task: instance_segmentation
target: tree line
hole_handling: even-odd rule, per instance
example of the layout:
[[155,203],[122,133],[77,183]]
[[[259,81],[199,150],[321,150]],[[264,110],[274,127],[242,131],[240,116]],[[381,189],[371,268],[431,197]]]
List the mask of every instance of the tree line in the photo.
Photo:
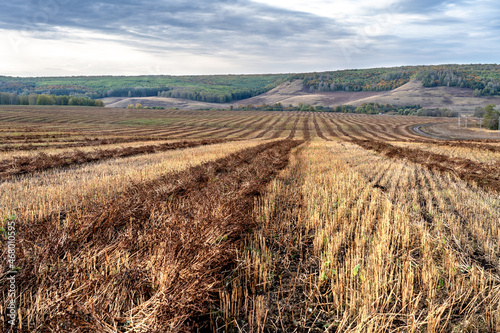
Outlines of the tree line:
[[342,105],[331,107],[330,106],[312,105],[300,103],[296,105],[289,104],[288,106],[283,106],[282,103],[276,103],[272,105],[267,104],[257,105],[250,104],[246,105],[231,106],[228,110],[247,111],[257,110],[260,111],[297,111],[320,112],[350,113],[367,114],[381,114],[404,115],[408,115],[434,117],[457,117],[459,114],[454,111],[446,109],[424,109],[419,105],[397,106],[390,104],[368,103],[364,103],[358,106],[348,105]]

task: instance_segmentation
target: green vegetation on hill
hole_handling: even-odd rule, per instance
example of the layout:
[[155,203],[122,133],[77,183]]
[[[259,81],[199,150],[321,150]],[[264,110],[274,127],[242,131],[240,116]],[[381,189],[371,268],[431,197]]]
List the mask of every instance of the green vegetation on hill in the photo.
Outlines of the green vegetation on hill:
[[127,77],[123,76],[73,77],[18,78],[10,77],[0,77],[0,92],[15,93],[19,95],[27,95],[31,93],[61,95],[80,95],[92,98],[119,97],[138,97],[159,96],[190,99],[199,101],[221,103],[252,97],[263,93],[277,86],[286,79],[287,75],[214,75],[210,76],[139,76]]
[[416,74],[415,78],[422,80],[423,85],[426,87],[445,86],[452,87],[469,88],[474,90],[474,96],[489,96],[500,95],[500,65],[446,65],[444,66],[433,66],[421,70]]
[[329,72],[297,74],[290,76],[294,79],[301,79],[306,87],[313,91],[377,91],[392,90],[406,84],[412,79],[421,79],[425,87],[447,86],[474,89],[474,96],[485,96],[500,95],[500,65],[474,64],[472,65],[447,65],[425,66],[412,66],[388,68],[349,70]]
[[301,79],[306,87],[313,91],[378,91],[391,90],[401,86],[409,82],[417,70],[417,67],[401,67],[397,68],[388,68],[349,70],[315,73],[296,74],[291,76],[291,79]]

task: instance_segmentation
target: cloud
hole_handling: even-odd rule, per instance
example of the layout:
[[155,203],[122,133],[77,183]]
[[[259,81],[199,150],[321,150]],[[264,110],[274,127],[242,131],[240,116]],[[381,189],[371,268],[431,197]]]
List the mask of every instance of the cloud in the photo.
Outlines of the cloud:
[[[457,62],[476,58],[478,62],[490,62],[492,51],[499,51],[500,10],[493,0],[419,1],[413,0],[350,1],[346,0],[311,0],[307,2],[300,0],[217,0],[213,1],[153,0],[120,1],[33,0],[28,2],[4,2],[0,14],[0,29],[6,31],[11,47],[2,54],[24,52],[23,56],[33,60],[44,54],[40,67],[52,68],[50,74],[59,68],[58,49],[71,47],[76,51],[64,50],[65,61],[70,63],[72,55],[77,65],[88,64],[94,68],[107,69],[114,74],[120,74],[128,60],[138,71],[144,70],[141,60],[157,67],[189,73],[193,70],[209,73],[224,71],[224,63],[228,72],[290,72],[378,66],[394,64],[435,63],[447,58]],[[54,51],[45,50],[43,54],[39,51],[42,39],[49,42]],[[107,44],[105,57],[89,57],[89,52],[100,53]],[[85,46],[89,51],[84,59],[75,43]],[[10,62],[5,66],[13,71],[15,57],[5,56]],[[484,51],[477,48],[482,44],[486,45]],[[198,64],[186,64],[195,60]]]
[[[144,45],[149,41],[154,49],[160,42],[179,44],[179,42],[185,42],[187,46],[194,44],[202,44],[208,47],[227,47],[245,40],[263,44],[278,43],[306,34],[315,34],[317,30],[328,32],[331,39],[347,33],[331,20],[323,19],[308,14],[270,7],[265,5],[242,0],[232,1],[220,0],[207,2],[198,0],[192,1],[152,1],[148,0],[128,1],[92,1],[78,2],[71,0],[46,0],[38,3],[38,6],[27,6],[9,2],[0,13],[0,29],[23,30],[28,33],[53,34],[55,26],[60,29],[81,29],[133,39]],[[63,6],[58,1],[66,1]]]

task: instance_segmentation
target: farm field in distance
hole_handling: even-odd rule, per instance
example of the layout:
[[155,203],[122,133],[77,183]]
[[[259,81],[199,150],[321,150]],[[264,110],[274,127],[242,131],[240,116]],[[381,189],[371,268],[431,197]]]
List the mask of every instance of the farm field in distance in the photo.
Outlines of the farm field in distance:
[[[464,130],[456,125],[457,119],[316,112],[160,110],[40,106],[0,106],[0,208],[2,241],[7,244],[8,225],[15,225],[15,268],[9,269],[8,246],[2,246],[0,292],[5,301],[9,292],[8,271],[15,270],[17,329],[22,332],[425,332],[500,331],[500,136],[497,132],[475,129]],[[0,327],[6,331],[9,310],[4,301],[0,308]],[[449,134],[450,140],[437,139]]]

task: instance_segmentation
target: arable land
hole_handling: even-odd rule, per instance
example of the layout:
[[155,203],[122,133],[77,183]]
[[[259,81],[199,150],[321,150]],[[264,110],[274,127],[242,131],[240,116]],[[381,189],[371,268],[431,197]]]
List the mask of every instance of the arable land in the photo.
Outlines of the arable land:
[[[15,279],[15,328],[20,332],[489,332],[500,331],[500,134],[486,129],[457,127],[458,119],[318,112],[162,110],[57,106],[0,106],[0,266],[0,329],[9,331],[11,280]],[[15,261],[9,262],[9,226],[15,226]],[[365,92],[364,99],[389,93]]]

